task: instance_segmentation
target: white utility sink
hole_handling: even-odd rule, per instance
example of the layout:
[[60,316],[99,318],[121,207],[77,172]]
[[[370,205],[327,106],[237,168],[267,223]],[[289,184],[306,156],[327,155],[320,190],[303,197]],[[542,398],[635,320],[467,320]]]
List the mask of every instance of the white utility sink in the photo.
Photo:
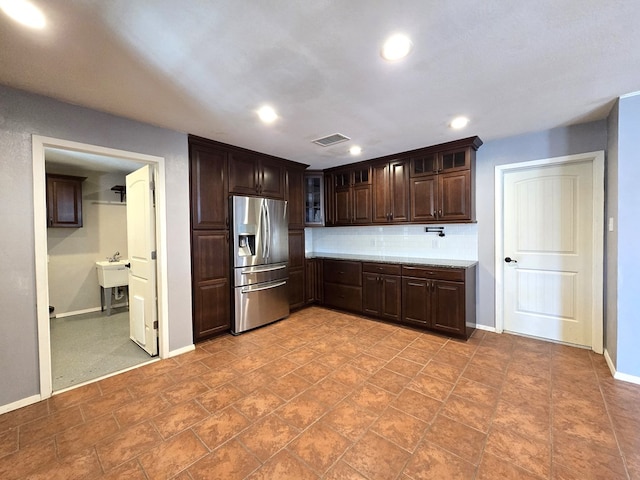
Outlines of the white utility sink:
[[96,262],[96,267],[99,285],[105,288],[124,286],[128,286],[128,269],[125,265],[129,263],[129,261],[125,259],[114,262],[102,261]]

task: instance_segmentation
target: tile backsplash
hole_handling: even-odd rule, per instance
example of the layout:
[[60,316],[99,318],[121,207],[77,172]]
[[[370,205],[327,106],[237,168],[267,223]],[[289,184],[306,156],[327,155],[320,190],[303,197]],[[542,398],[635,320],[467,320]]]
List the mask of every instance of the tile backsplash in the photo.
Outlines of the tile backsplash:
[[477,224],[445,224],[428,226],[444,226],[445,237],[439,237],[437,233],[425,233],[425,225],[366,226],[352,227],[305,228],[305,248],[307,252],[323,253],[364,254],[391,256],[478,261],[478,231]]

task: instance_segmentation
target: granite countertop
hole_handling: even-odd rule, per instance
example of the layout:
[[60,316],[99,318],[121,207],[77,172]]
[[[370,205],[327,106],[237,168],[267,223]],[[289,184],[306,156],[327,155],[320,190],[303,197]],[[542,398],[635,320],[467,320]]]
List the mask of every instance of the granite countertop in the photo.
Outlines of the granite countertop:
[[476,265],[477,261],[427,258],[388,256],[382,255],[345,254],[339,253],[331,253],[309,252],[305,255],[307,259],[317,258],[320,259],[332,259],[345,260],[379,262],[394,264],[412,265],[421,266],[429,266],[451,268],[467,268]]

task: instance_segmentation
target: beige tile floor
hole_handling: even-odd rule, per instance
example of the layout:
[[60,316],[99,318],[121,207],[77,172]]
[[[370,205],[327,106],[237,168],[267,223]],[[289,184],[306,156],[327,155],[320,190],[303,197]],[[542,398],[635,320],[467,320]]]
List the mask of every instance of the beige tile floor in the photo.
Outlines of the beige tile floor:
[[33,405],[0,416],[0,479],[89,479],[354,479],[640,479],[640,386],[613,380],[602,356],[584,350],[508,335],[478,331],[466,342],[314,307],[292,314],[288,319],[237,337],[225,336],[198,345],[195,351],[78,388]]

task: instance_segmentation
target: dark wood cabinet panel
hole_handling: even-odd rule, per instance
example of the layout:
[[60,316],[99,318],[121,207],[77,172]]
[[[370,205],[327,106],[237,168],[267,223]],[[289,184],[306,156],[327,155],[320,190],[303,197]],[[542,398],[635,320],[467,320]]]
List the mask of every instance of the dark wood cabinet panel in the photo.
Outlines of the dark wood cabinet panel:
[[227,231],[194,231],[192,235],[192,253],[194,258],[193,267],[193,278],[196,283],[208,282],[227,277],[229,273],[229,239]]
[[230,287],[226,279],[222,279],[203,285],[196,285],[194,289],[194,315],[193,319],[194,331],[194,342],[198,342],[229,331],[230,329]]
[[229,271],[229,240],[227,231],[214,231],[194,230],[192,234],[192,267],[193,289],[193,309],[194,341],[200,341],[226,331],[230,330],[230,294]]
[[445,221],[463,221],[473,219],[472,204],[472,189],[470,179],[472,173],[468,170],[439,175],[438,193],[439,199],[438,203],[440,207],[438,211],[438,220]]
[[356,286],[361,286],[362,276],[362,266],[361,262],[344,260],[337,260],[325,259],[323,262],[323,281],[325,282]]
[[458,282],[438,281],[434,281],[432,295],[432,327],[440,331],[449,333],[460,336],[465,334],[464,312],[465,304],[465,300],[464,296],[465,284]]
[[354,286],[337,284],[324,282],[324,305],[330,307],[357,313],[362,313],[362,288]]
[[324,222],[325,226],[333,226],[336,221],[336,196],[334,184],[334,178],[332,174],[324,174]]
[[191,225],[193,229],[228,229],[228,193],[227,189],[228,171],[227,153],[220,149],[209,148],[196,144],[190,144]]
[[285,167],[277,162],[263,158],[259,160],[258,171],[259,194],[268,198],[283,199],[285,190]]
[[402,320],[407,323],[425,327],[430,325],[430,285],[428,280],[417,278],[412,278],[402,277]]
[[305,226],[305,198],[304,170],[293,169],[289,168],[286,173],[286,180],[287,190],[286,200],[288,201],[289,225],[289,229],[303,229]]
[[288,273],[288,279],[287,283],[289,291],[289,305],[291,310],[303,307],[306,303],[305,278],[305,269],[303,268],[289,268]]
[[324,259],[322,263],[323,291],[322,300],[325,305],[336,308],[361,313],[362,311],[362,267],[361,262]]
[[353,217],[352,224],[370,224],[372,220],[371,189],[371,185],[365,184],[361,185],[357,185],[353,187],[353,210],[352,215]]
[[335,188],[335,225],[350,225],[352,222],[352,190],[348,187]]
[[409,221],[409,171],[408,162],[404,161],[394,161],[373,167],[373,208],[372,219],[374,223],[392,223],[405,222]]
[[229,155],[229,193],[241,195],[252,195],[254,196],[259,194],[258,175],[258,158],[249,154],[233,153]]
[[46,182],[48,227],[57,228],[79,228],[83,226],[82,209],[82,183],[86,177],[81,177],[65,175],[46,174]]
[[399,321],[401,317],[401,276],[385,275],[363,272],[362,305],[363,313],[392,321]]
[[321,298],[320,289],[321,282],[319,266],[320,265],[320,261],[316,259],[305,259],[305,279],[306,299],[306,303],[309,304],[320,302]]
[[294,268],[303,268],[304,266],[305,255],[304,230],[289,230],[288,234],[289,250],[289,261],[288,265],[289,269]]
[[234,152],[229,155],[229,192],[233,194],[257,196],[256,195],[277,199],[283,199],[285,191],[285,167],[276,161],[261,156],[257,154]]
[[436,175],[430,175],[411,179],[410,190],[411,213],[410,218],[412,222],[433,222],[437,220],[438,183]]
[[306,303],[305,278],[305,257],[304,230],[289,230],[289,244],[288,283],[290,308],[294,309],[302,307]]
[[333,225],[371,224],[372,212],[371,177],[371,168],[367,166],[354,169],[336,172],[332,174],[334,198],[335,203],[334,210],[335,216]]

